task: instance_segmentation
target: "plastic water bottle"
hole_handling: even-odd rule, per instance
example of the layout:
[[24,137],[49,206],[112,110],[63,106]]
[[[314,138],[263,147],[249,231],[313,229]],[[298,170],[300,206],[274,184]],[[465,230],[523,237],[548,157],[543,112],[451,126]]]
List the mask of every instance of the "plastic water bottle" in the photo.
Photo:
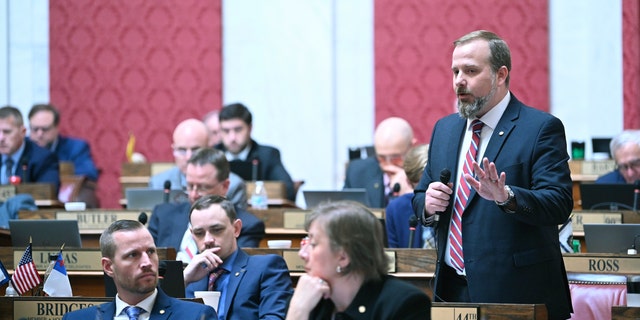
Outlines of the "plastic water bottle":
[[251,204],[252,208],[260,210],[266,210],[268,207],[268,198],[266,189],[263,181],[256,181],[255,186],[254,192],[251,196]]
[[10,296],[19,296],[19,295],[13,286],[11,282],[9,282],[8,287],[7,287],[5,292],[5,296],[9,297]]

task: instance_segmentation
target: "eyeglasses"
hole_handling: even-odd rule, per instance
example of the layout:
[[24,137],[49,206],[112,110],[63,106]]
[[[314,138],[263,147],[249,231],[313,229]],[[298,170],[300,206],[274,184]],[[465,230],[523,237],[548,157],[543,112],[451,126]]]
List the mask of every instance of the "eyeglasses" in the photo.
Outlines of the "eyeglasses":
[[181,147],[175,147],[177,148],[173,148],[173,152],[174,156],[184,156],[189,152],[191,152],[192,155],[203,147],[195,147],[191,148]]
[[404,161],[405,156],[402,154],[393,154],[391,155],[376,155],[378,162],[383,163],[389,163],[399,165]]
[[307,235],[307,237],[302,238],[300,242],[300,248],[304,248],[310,243],[310,239]]
[[630,170],[628,169],[636,170],[640,170],[640,159],[636,159],[624,164],[617,164],[616,166],[617,170],[624,172]]
[[191,184],[187,183],[186,188],[186,192],[189,192],[194,191],[199,194],[207,194],[211,192],[214,188],[220,184],[221,183],[212,184],[214,185],[198,184]]
[[35,132],[42,131],[44,133],[45,133],[53,129],[54,126],[52,125],[48,126],[36,127],[30,127],[31,132]]

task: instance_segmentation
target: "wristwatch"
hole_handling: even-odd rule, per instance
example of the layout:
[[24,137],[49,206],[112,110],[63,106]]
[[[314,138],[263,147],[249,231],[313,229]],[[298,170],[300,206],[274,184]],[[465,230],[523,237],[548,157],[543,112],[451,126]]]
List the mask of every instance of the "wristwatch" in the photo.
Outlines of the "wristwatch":
[[505,201],[501,202],[495,201],[496,204],[501,207],[505,207],[509,205],[515,198],[514,192],[511,189],[508,185],[505,185],[504,188],[505,192],[506,190],[508,194],[508,198]]

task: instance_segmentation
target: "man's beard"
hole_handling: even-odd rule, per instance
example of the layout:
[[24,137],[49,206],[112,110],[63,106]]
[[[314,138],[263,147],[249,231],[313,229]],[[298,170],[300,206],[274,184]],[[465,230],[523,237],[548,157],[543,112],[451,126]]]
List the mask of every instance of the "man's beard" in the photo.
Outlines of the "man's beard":
[[[497,90],[497,86],[495,85],[495,81],[492,81],[492,86],[490,92],[486,96],[480,97],[475,98],[473,102],[469,103],[464,103],[458,99],[457,105],[459,113],[462,118],[469,119],[475,119],[477,114],[479,113],[494,96]],[[465,90],[457,90],[456,94],[469,94],[471,93]]]

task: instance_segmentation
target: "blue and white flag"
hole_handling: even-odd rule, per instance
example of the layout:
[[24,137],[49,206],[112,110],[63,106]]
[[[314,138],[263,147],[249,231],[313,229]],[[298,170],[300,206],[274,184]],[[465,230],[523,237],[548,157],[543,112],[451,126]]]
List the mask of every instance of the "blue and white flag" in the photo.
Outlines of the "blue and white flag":
[[64,265],[64,261],[62,255],[62,251],[58,255],[56,262],[54,266],[46,280],[43,286],[44,292],[53,297],[72,297],[72,291],[68,275],[66,269]]
[[0,286],[1,286],[10,281],[10,277],[6,269],[0,260]]

